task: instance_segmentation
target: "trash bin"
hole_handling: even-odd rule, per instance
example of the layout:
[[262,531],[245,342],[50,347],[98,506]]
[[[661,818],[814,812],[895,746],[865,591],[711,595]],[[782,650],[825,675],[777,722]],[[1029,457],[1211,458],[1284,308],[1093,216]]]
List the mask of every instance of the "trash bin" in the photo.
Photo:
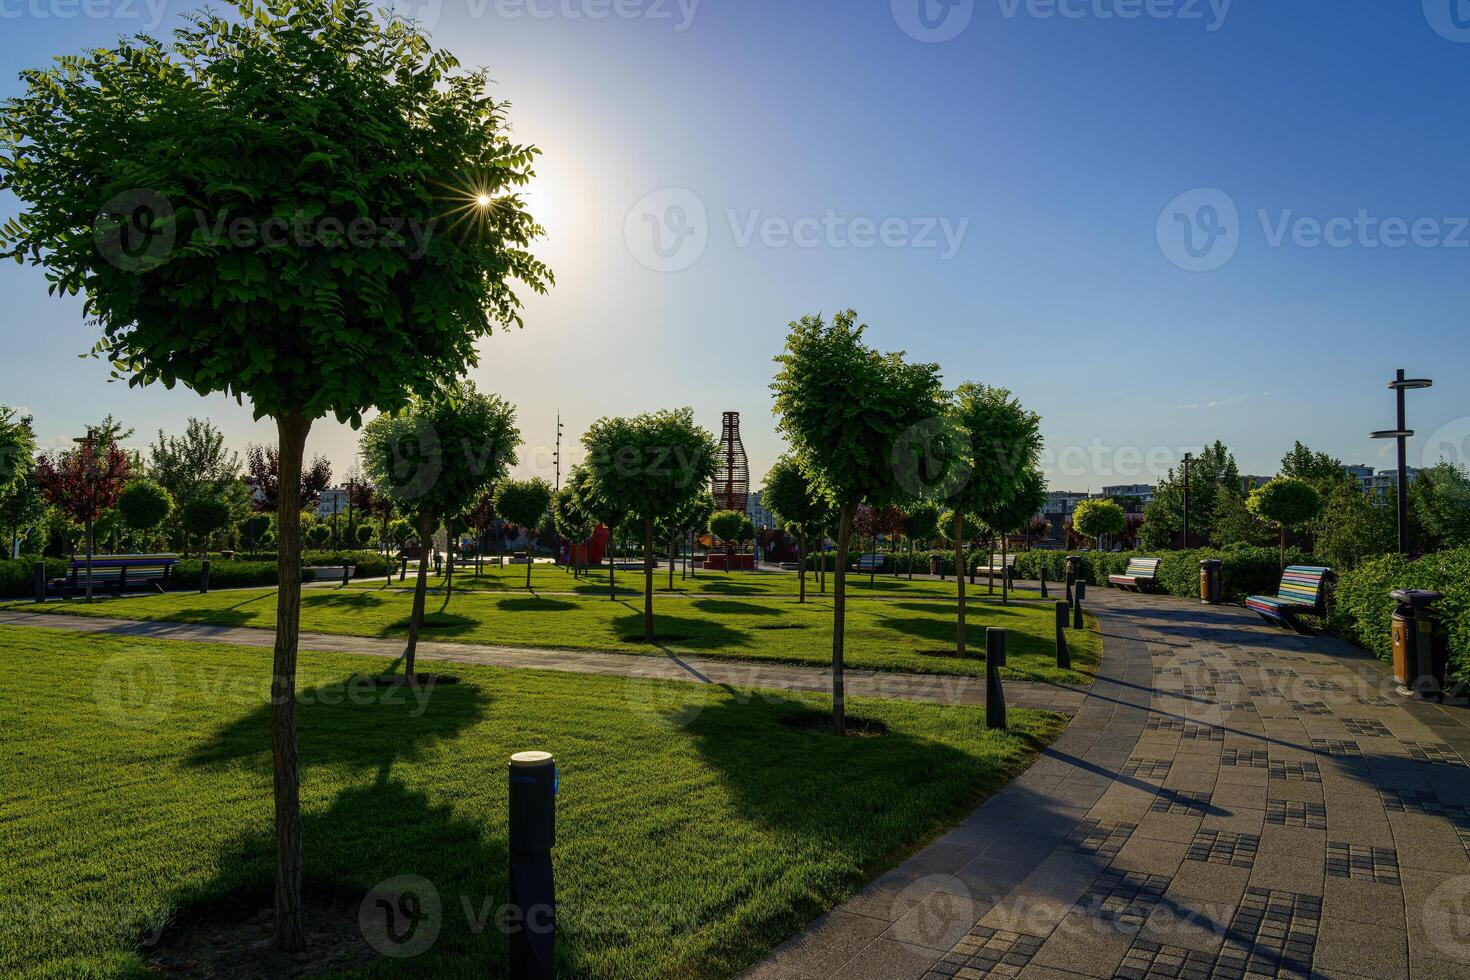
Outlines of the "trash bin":
[[930,556],[929,561],[929,574],[932,576],[937,576],[941,574],[940,567],[940,558],[937,556]]
[[1078,556],[1068,556],[1066,559],[1066,569],[1067,577],[1069,582],[1075,582],[1079,579],[1081,572],[1081,558]]
[[1425,590],[1403,589],[1391,591],[1391,596],[1397,604],[1392,616],[1392,642],[1394,675],[1400,686],[1398,690],[1401,695],[1419,698],[1443,698],[1447,652],[1433,605],[1443,597],[1441,593]]
[[1200,562],[1200,598],[1204,604],[1221,604],[1221,580],[1223,561],[1216,559],[1205,559]]

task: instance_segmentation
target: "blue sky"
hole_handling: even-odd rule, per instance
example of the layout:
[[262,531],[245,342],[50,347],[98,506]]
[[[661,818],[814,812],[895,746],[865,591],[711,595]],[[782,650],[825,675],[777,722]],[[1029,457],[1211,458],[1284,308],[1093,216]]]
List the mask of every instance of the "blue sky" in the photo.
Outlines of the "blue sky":
[[[1004,384],[1043,416],[1054,487],[1076,489],[1155,480],[1163,462],[1216,437],[1231,445],[1245,472],[1271,473],[1294,438],[1352,461],[1389,465],[1367,432],[1393,424],[1387,380],[1400,365],[1437,383],[1412,395],[1413,460],[1447,445],[1462,459],[1470,433],[1470,185],[1464,174],[1470,143],[1470,0],[951,0],[429,0],[412,8],[464,63],[491,67],[520,137],[545,151],[531,202],[551,233],[541,249],[560,281],[549,296],[528,298],[527,328],[488,339],[475,378],[520,406],[527,470],[547,472],[556,410],[573,438],[595,417],[689,404],[715,430],[722,410],[739,410],[756,474],[779,453],[767,387],[787,323],[805,313],[856,307],[875,344],[943,365],[946,381]],[[78,358],[94,340],[75,302],[50,299],[36,270],[0,265],[0,403],[27,406],[44,441],[60,443],[109,410],[148,436],[193,414],[213,418],[240,447],[273,434],[226,398],[107,385],[105,364]],[[194,1],[0,0],[0,96],[16,93],[18,69],[137,30],[163,31]],[[309,446],[345,468],[356,440],[351,430],[320,422]]]

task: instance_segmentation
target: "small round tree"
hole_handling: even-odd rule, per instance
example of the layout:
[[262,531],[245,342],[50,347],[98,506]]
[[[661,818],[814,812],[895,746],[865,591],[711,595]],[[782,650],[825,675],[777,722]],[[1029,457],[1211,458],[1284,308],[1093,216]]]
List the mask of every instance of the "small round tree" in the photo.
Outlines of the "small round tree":
[[937,532],[940,515],[939,507],[932,502],[922,501],[907,509],[904,515],[902,525],[903,533],[909,545],[910,556],[908,578],[912,580],[914,572],[915,546],[918,541],[926,541],[932,539]]
[[582,562],[576,557],[580,555],[585,559],[586,543],[595,529],[597,521],[585,510],[574,483],[570,481],[553,496],[551,506],[552,516],[558,535],[570,542],[572,551],[570,556],[574,575],[580,575]]
[[527,540],[526,589],[532,589],[532,566],[534,562],[534,544],[538,529],[551,504],[554,491],[547,481],[539,477],[526,480],[504,480],[497,485],[494,496],[494,510],[504,519],[522,528]]
[[768,472],[761,493],[761,502],[786,529],[796,534],[798,539],[799,604],[806,599],[806,569],[809,537],[820,533],[830,521],[832,507],[816,489],[793,457],[788,454],[778,459]]
[[1321,495],[1313,485],[1305,480],[1293,477],[1278,477],[1251,492],[1247,500],[1247,507],[1251,513],[1277,527],[1279,531],[1279,557],[1281,570],[1285,569],[1285,538],[1287,529],[1299,529],[1317,515],[1322,505]]
[[671,514],[659,519],[657,529],[661,537],[669,542],[669,591],[674,589],[674,567],[677,562],[679,537],[688,532],[705,528],[714,510],[714,500],[708,489],[702,489],[697,493],[691,496]]
[[[191,500],[182,508],[181,517],[183,529],[192,539],[198,542],[201,557],[207,553],[210,537],[217,532],[229,526],[232,515],[231,509],[226,501],[214,496],[201,496]],[[328,530],[326,525],[318,525],[324,531]]]
[[691,408],[650,413],[631,418],[603,418],[592,424],[582,438],[589,492],[605,508],[626,514],[642,531],[644,554],[644,642],[654,642],[653,603],[654,539],[658,522],[670,517],[705,489],[715,474],[717,447],[712,434],[695,424]]
[[[1032,466],[1022,472],[1013,487],[1011,495],[1003,504],[986,508],[983,519],[985,523],[1000,539],[1002,568],[1006,568],[1010,534],[1029,526],[1046,502],[1046,480],[1039,468]],[[1002,591],[1003,603],[1008,603],[1010,579],[1008,572],[1002,572]],[[990,588],[993,593],[993,576],[990,576]]]
[[728,574],[734,562],[735,553],[746,517],[742,512],[731,510],[720,510],[714,512],[709,519],[708,524],[709,531],[726,547],[726,558],[725,569]]
[[1076,533],[1093,541],[1096,549],[1101,550],[1103,535],[1118,534],[1125,530],[1127,522],[1126,512],[1117,502],[1110,499],[1094,499],[1078,502],[1073,515],[1073,528]]
[[173,498],[166,489],[150,479],[140,478],[128,482],[115,504],[125,526],[141,535],[151,532],[169,517],[174,508]]
[[486,486],[500,478],[516,460],[515,448],[519,441],[514,408],[495,395],[480,392],[468,380],[434,386],[426,396],[415,396],[406,407],[377,417],[365,427],[360,447],[363,463],[379,494],[413,522],[423,552],[419,564],[404,660],[404,678],[414,678],[417,640],[422,623],[427,586],[428,558],[434,532],[448,516],[462,512]]

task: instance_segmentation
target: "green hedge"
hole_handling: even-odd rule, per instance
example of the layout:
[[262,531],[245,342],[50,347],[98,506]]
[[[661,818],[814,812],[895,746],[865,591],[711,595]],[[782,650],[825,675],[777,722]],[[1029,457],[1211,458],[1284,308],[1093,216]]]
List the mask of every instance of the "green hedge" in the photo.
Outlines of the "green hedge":
[[[303,553],[302,566],[332,567],[347,564],[356,566],[353,578],[383,577],[387,570],[386,556],[371,550],[332,551],[328,550],[308,550]],[[233,561],[250,564],[265,563],[274,567],[277,559],[275,552],[238,552]],[[270,584],[274,584],[273,577]]]
[[1448,633],[1452,675],[1470,680],[1470,547],[1434,553],[1413,562],[1399,555],[1389,555],[1370,560],[1341,576],[1335,594],[1330,623],[1343,637],[1359,644],[1382,660],[1391,660],[1391,617],[1395,604],[1389,592],[1402,588],[1427,589],[1443,593],[1444,599],[1435,606]]
[[[1159,591],[1182,597],[1199,597],[1199,563],[1207,558],[1222,560],[1222,597],[1226,601],[1237,602],[1252,594],[1276,594],[1280,584],[1280,557],[1276,548],[1236,548],[1227,550],[1202,549],[1154,552],[1082,552],[1034,551],[1021,554],[1017,560],[1017,577],[1025,579],[1036,579],[1044,567],[1050,581],[1064,581],[1067,556],[1074,555],[1081,559],[1081,577],[1091,586],[1105,584],[1109,575],[1124,573],[1130,559],[1136,557],[1156,557],[1162,559],[1157,572]],[[1289,549],[1286,555],[1287,564],[1315,564],[1313,556]]]
[[[276,563],[272,561],[240,561],[211,558],[210,589],[264,586],[278,585]],[[200,559],[183,559],[176,564],[170,576],[170,588],[183,591],[199,588],[202,563]],[[303,581],[311,580],[313,572],[304,569]]]
[[[32,598],[34,594],[32,568],[37,558],[23,558],[16,560],[6,559],[0,561],[0,597],[11,598]],[[47,579],[58,578],[66,575],[69,566],[67,560],[52,558],[45,559]]]
[[[916,550],[912,556],[905,550],[896,555],[885,551],[879,553],[884,560],[877,574],[882,575],[907,574],[912,562],[914,574],[929,574],[931,557],[938,557],[943,574],[952,576],[954,567],[954,550]],[[835,570],[835,552],[830,551],[824,556],[813,554],[807,557],[807,568],[814,571],[824,557],[828,572]],[[985,566],[989,559],[989,550],[975,550],[966,555],[967,567],[972,569]],[[855,569],[860,556],[872,552],[854,549],[849,556],[849,568]],[[1000,559],[1000,552],[996,550],[996,560]]]

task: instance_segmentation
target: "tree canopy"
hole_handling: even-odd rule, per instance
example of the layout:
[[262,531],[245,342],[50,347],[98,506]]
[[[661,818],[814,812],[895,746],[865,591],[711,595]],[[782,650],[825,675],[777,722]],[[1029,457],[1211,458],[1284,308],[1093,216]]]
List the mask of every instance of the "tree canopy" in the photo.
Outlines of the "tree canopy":
[[1078,503],[1073,516],[1073,528],[1079,534],[1092,540],[1100,546],[1100,540],[1104,535],[1122,533],[1126,526],[1126,512],[1117,502],[1109,499],[1089,499]]
[[119,496],[117,507],[126,526],[137,531],[150,531],[163,522],[174,509],[174,499],[167,489],[151,479],[140,478],[130,481]]

